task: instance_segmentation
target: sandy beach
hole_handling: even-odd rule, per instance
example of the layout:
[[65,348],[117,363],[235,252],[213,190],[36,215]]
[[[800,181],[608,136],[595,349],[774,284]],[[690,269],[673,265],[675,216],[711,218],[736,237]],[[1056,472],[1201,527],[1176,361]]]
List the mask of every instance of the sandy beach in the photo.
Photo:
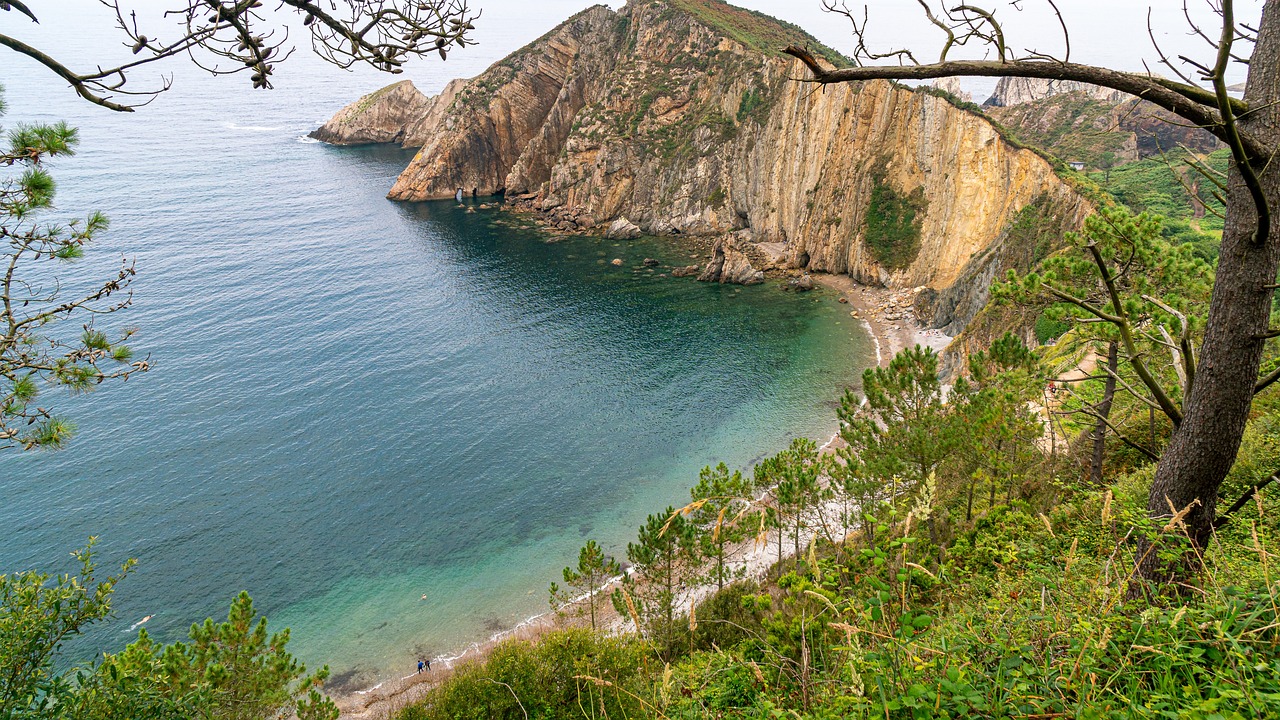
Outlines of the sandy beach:
[[[493,635],[487,641],[475,643],[453,656],[432,658],[432,670],[382,682],[373,688],[333,697],[341,711],[340,720],[386,720],[402,708],[419,700],[434,687],[449,677],[458,665],[483,659],[494,646],[507,639],[533,639],[552,629],[577,623],[572,619],[548,612],[527,620],[516,627]],[[893,355],[903,349],[919,344],[941,351],[952,339],[939,331],[921,328],[911,308],[917,293],[914,289],[897,290],[859,285],[845,275],[812,274],[813,282],[823,290],[846,300],[851,316],[861,320],[876,344],[878,365],[887,366]],[[778,533],[771,532],[762,538],[753,538],[734,547],[730,565],[738,578],[760,579],[778,559]],[[842,514],[847,511],[838,500],[814,509],[800,540],[802,554],[817,535],[834,540],[843,536]],[[714,583],[685,586],[676,602],[681,609],[694,607],[716,592]],[[631,620],[617,614],[609,601],[604,600],[602,617],[597,619],[607,631],[615,633],[634,632]],[[782,541],[782,557],[793,555],[794,538],[787,534]],[[834,452],[842,443],[838,437],[832,437],[821,448],[823,452]],[[602,592],[611,592],[611,585]]]
[[916,345],[924,345],[940,353],[953,339],[938,330],[924,329],[916,319],[913,309],[914,300],[920,289],[892,289],[861,285],[846,275],[818,273],[810,275],[815,283],[847,299],[851,316],[861,320],[876,343],[879,366],[886,366],[897,352]]

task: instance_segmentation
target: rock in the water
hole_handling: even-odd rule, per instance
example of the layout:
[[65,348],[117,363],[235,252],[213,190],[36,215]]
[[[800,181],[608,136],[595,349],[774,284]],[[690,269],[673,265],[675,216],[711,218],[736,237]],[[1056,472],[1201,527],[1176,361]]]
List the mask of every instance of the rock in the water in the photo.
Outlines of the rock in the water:
[[623,265],[623,260],[620,258],[615,258],[615,259],[611,261],[611,264],[615,266],[619,266]]
[[657,259],[651,258],[644,258],[643,265],[647,267],[657,267],[660,263]]
[[796,291],[801,292],[810,291],[814,289],[814,283],[810,275],[805,274],[800,277],[793,280],[788,284]]
[[753,285],[764,282],[764,273],[753,266],[745,254],[735,246],[732,237],[718,239],[714,246],[710,261],[698,277],[698,281],[748,285]]
[[698,275],[701,269],[700,265],[690,265],[673,269],[671,273],[672,277],[685,277]]
[[837,301],[841,304],[848,304],[849,300],[845,297],[840,297]]
[[641,228],[631,222],[624,217],[619,217],[610,224],[605,234],[608,239],[628,240],[638,238],[642,233]]

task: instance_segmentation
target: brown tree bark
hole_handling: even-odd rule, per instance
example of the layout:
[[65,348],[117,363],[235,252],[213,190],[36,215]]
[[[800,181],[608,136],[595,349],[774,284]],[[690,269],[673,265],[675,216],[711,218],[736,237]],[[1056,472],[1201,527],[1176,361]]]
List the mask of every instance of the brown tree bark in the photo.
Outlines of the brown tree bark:
[[1108,344],[1107,366],[1110,371],[1105,382],[1103,398],[1096,408],[1099,418],[1096,424],[1093,437],[1093,445],[1090,469],[1090,482],[1095,486],[1101,486],[1103,482],[1103,466],[1107,425],[1113,403],[1117,383],[1116,376],[1119,370],[1118,363],[1118,342],[1112,341]]
[[[1175,512],[1194,505],[1184,519],[1188,537],[1200,549],[1211,539],[1221,484],[1235,460],[1250,410],[1271,312],[1273,289],[1280,263],[1280,235],[1273,226],[1270,237],[1255,239],[1257,217],[1255,205],[1234,163],[1228,177],[1227,211],[1217,271],[1196,378],[1184,406],[1184,419],[1159,461],[1147,508],[1152,518],[1168,518]],[[1280,0],[1266,1],[1243,100],[1253,109],[1239,119],[1239,127],[1273,152],[1280,147],[1280,17]],[[1156,583],[1177,580],[1179,566],[1163,564],[1145,541],[1139,544],[1139,577]],[[1259,176],[1269,207],[1280,208],[1280,167],[1272,162],[1259,165]]]

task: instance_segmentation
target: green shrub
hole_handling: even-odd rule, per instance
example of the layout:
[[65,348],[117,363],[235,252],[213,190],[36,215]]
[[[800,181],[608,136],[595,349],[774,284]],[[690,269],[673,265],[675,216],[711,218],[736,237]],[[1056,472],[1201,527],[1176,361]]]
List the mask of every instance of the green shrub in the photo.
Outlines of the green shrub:
[[508,640],[495,647],[484,661],[464,665],[420,702],[401,711],[396,720],[523,718],[546,718],[581,717],[587,708],[607,717],[639,717],[645,715],[643,696],[634,693],[647,683],[645,664],[646,644],[631,637],[608,637],[582,628],[549,633],[536,641]]
[[874,175],[866,216],[866,243],[879,264],[890,271],[907,268],[919,254],[923,218],[928,206],[922,186],[907,194],[902,193],[887,182],[882,171]]
[[751,88],[743,95],[736,116],[738,122],[740,123],[751,117],[757,117],[757,119],[767,114],[767,99],[766,92],[762,89]]
[[1038,342],[1042,345],[1050,344],[1068,330],[1071,328],[1070,324],[1060,319],[1051,318],[1043,313],[1037,317],[1034,328],[1034,332]]

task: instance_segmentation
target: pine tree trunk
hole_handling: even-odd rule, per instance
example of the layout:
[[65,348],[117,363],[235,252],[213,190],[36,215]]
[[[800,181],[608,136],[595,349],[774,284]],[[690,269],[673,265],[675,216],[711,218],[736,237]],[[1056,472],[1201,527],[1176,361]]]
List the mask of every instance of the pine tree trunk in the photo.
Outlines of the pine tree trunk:
[[[1273,221],[1269,239],[1255,244],[1256,209],[1237,169],[1233,165],[1228,178],[1227,211],[1217,273],[1196,378],[1184,408],[1184,418],[1160,460],[1149,497],[1148,513],[1158,521],[1194,504],[1184,519],[1190,540],[1200,549],[1210,541],[1220,485],[1234,462],[1248,417],[1270,316],[1273,290],[1280,258],[1280,217]],[[1270,149],[1280,145],[1280,0],[1266,0],[1244,99],[1254,110],[1240,120],[1239,127]],[[1187,562],[1165,564],[1144,540],[1138,545],[1139,577],[1153,583],[1175,582],[1195,566]],[[1272,161],[1261,175],[1261,183],[1273,215],[1280,213],[1280,164]]]
[[724,568],[724,564],[725,550],[723,542],[719,544],[717,556],[717,586],[718,590],[723,590]]
[[797,511],[796,518],[796,522],[794,532],[794,548],[793,559],[798,571],[800,554],[800,544],[801,522],[800,511]]
[[777,527],[778,534],[777,541],[777,555],[778,571],[780,575],[782,570],[781,565],[783,557],[783,536],[785,532],[785,526],[781,514],[781,508],[779,508]]
[[1105,383],[1103,398],[1096,408],[1099,418],[1095,427],[1093,439],[1093,450],[1090,469],[1090,482],[1095,486],[1101,486],[1103,482],[1103,465],[1107,424],[1112,407],[1117,383],[1115,378],[1118,371],[1118,342],[1112,341],[1108,345],[1107,366],[1110,372]]

